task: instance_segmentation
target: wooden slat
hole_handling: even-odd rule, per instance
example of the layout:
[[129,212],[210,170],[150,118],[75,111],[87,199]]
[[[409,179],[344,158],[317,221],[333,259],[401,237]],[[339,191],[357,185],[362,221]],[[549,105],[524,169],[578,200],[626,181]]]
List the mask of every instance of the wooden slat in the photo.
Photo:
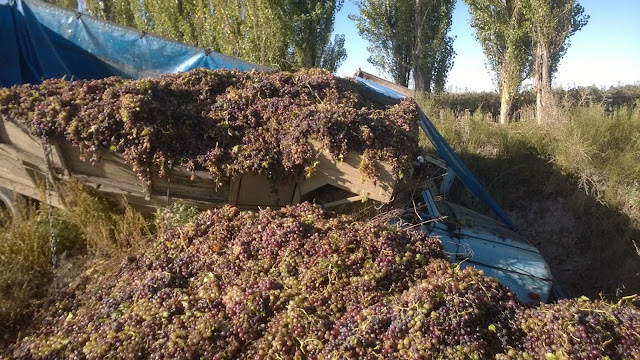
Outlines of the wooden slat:
[[338,206],[349,203],[357,202],[358,201],[362,201],[362,197],[360,196],[353,196],[347,198],[336,201],[335,201],[322,205],[326,208],[330,208]]
[[61,148],[57,142],[50,143],[51,151],[51,159],[54,171],[57,171],[57,169],[61,169],[57,172],[61,174],[66,178],[70,178],[71,174],[70,170],[65,159],[64,154]]
[[230,205],[236,206],[238,202],[238,194],[239,196],[241,178],[240,176],[236,176],[231,179],[231,185],[229,191],[229,196],[228,201]]
[[44,154],[39,139],[25,132],[21,127],[10,121],[3,121],[4,125],[4,130],[8,139],[8,143],[12,145],[17,149],[42,159]]
[[[52,179],[53,183],[74,177],[112,197],[125,197],[140,206],[147,206],[151,209],[169,204],[177,200],[203,207],[215,207],[228,203],[244,208],[255,208],[259,206],[282,206],[298,202],[307,194],[327,184],[380,202],[389,202],[393,193],[395,181],[389,164],[379,164],[380,177],[374,180],[362,176],[359,169],[361,154],[350,151],[343,162],[335,161],[327,151],[322,151],[319,143],[311,142],[317,153],[319,163],[316,168],[316,176],[288,184],[274,186],[263,175],[247,174],[233,179],[223,178],[221,185],[214,183],[209,172],[199,171],[193,175],[184,169],[176,168],[169,170],[168,179],[161,178],[153,171],[151,187],[140,180],[122,156],[107,151],[101,154],[100,160],[95,164],[80,159],[81,155],[79,150],[66,141],[60,141],[52,144],[50,159]],[[0,176],[6,184],[16,183],[24,195],[33,196],[38,190],[37,179],[47,173],[43,150],[40,141],[12,122],[0,120],[0,140],[7,142],[0,145]]]
[[284,206],[290,204],[293,197],[296,183],[278,185],[272,184],[264,175],[248,174],[243,174],[240,183],[238,194],[237,205],[242,206]]
[[321,151],[321,145],[316,142],[312,142],[312,146],[316,149],[319,163],[316,167],[316,175],[301,182],[301,192],[302,196],[324,185],[328,184],[377,201],[383,202],[387,202],[391,200],[396,182],[392,172],[391,164],[381,163],[377,165],[379,176],[375,179],[373,179],[363,176],[359,168],[361,160],[361,154],[352,151],[347,154],[343,161],[334,160],[328,151]]
[[229,199],[229,190],[230,186],[229,179],[225,178],[222,179],[222,184],[216,184],[208,172],[198,171],[194,174],[193,180],[191,180],[191,173],[182,168],[172,168],[168,173],[166,178],[160,178],[155,171],[152,175],[152,194],[155,196],[162,196],[166,198],[168,191],[170,199],[179,198],[189,198],[198,201],[211,203],[215,206],[228,203]]
[[301,200],[300,183],[299,182],[295,184],[295,188],[293,194],[293,198],[292,196],[291,203],[293,205],[298,204],[302,201]]

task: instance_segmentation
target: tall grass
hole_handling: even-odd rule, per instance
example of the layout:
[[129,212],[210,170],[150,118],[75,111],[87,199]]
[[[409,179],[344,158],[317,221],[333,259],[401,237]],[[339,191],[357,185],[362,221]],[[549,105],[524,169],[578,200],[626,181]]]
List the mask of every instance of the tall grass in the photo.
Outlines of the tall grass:
[[552,157],[559,166],[571,173],[575,174],[579,177],[584,190],[606,203],[612,206],[623,209],[631,215],[640,215],[640,106],[619,109],[608,116],[603,116],[604,109],[600,107],[580,108],[574,109],[569,123],[561,134],[551,150]]
[[[477,155],[499,159],[510,159],[516,161],[521,157],[531,152],[550,161],[562,172],[577,179],[579,185],[585,192],[610,206],[627,209],[631,215],[635,213],[640,217],[640,147],[640,106],[626,107],[608,113],[603,106],[579,107],[568,110],[568,121],[548,121],[543,125],[538,125],[531,121],[524,121],[503,126],[486,120],[481,110],[469,116],[456,116],[453,112],[447,111],[432,114],[431,118],[441,133],[460,154]],[[489,177],[505,176],[501,173],[494,173]]]
[[102,197],[95,191],[77,182],[70,182],[61,193],[65,201],[65,212],[82,231],[82,241],[88,253],[104,258],[117,257],[125,253],[143,250],[152,236],[151,222],[146,220],[143,216],[125,202],[118,202]]
[[[0,229],[0,334],[23,320],[33,302],[45,294],[53,276],[51,249],[49,233],[49,221],[46,210],[38,205],[17,203],[18,210],[16,215],[12,216],[8,213],[2,214],[4,219],[3,225]],[[59,240],[57,249],[60,253],[75,252],[80,248],[80,229],[71,221],[66,213],[54,211],[54,237]]]
[[534,121],[523,121],[502,125],[488,121],[481,111],[461,117],[449,111],[428,114],[437,127],[499,203],[516,214],[530,213],[522,219],[527,221],[531,237],[538,237],[536,245],[542,250],[557,256],[554,272],[566,271],[566,280],[575,282],[574,291],[596,297],[601,290],[608,295],[640,291],[640,260],[633,242],[640,243],[640,103],[613,111],[605,106],[573,107],[560,108],[554,112],[558,117],[546,119],[541,126]]
[[53,232],[56,243],[56,257],[61,260],[59,269],[53,269],[52,262],[48,213],[46,204],[34,202],[24,206],[18,206],[19,210],[17,215],[3,214],[4,220],[0,226],[0,342],[27,319],[32,306],[52,289],[51,285],[61,278],[61,272],[70,266],[65,266],[65,259],[89,259],[93,265],[115,263],[127,254],[143,250],[153,238],[151,223],[127,204],[122,204],[104,199],[95,192],[76,183],[71,183],[61,192],[67,208],[54,210]]

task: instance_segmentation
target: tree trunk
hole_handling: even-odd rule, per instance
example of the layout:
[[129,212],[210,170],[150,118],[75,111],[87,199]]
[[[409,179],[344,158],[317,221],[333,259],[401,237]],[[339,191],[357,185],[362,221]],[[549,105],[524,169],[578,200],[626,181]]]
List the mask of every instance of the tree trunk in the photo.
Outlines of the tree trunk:
[[509,92],[510,91],[502,91],[501,98],[501,105],[499,121],[501,125],[506,123],[509,122],[510,118],[511,109],[513,101],[513,98]]
[[513,100],[513,96],[512,91],[513,84],[511,83],[513,80],[509,73],[509,68],[510,64],[504,64],[502,69],[503,75],[502,73],[501,88],[500,87],[501,95],[501,106],[500,110],[499,123],[502,124],[509,122]]
[[546,43],[542,41],[538,40],[536,47],[535,58],[536,88],[536,115],[537,123],[541,124],[550,113],[550,109],[554,108],[554,102],[551,85],[550,52]]
[[430,93],[431,91],[431,79],[429,75],[431,74],[431,69],[422,69],[419,65],[415,65],[413,70],[413,74],[415,91]]
[[302,68],[311,68],[316,66],[317,60],[316,30],[316,26],[315,21],[310,21],[305,25],[307,25],[305,31],[306,33],[304,38],[306,43],[301,45],[303,50],[302,58]]
[[413,37],[412,52],[413,59],[412,64],[412,71],[414,82],[414,87],[415,91],[424,92],[428,92],[425,78],[426,72],[424,66],[425,59],[421,58],[422,52],[422,47],[424,46],[421,41],[422,37],[423,26],[422,9],[421,11],[422,1],[420,0],[415,0],[413,8],[413,20],[412,20],[414,31]]

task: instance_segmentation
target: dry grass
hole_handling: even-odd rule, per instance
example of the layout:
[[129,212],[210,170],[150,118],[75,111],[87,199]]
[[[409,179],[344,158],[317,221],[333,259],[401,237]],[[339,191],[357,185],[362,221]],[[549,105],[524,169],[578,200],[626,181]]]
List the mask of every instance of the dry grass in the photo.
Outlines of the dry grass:
[[[50,250],[47,232],[43,231],[45,220],[35,207],[21,208],[14,218],[6,221],[0,232],[0,334],[23,319],[30,306],[31,301],[43,295],[43,289],[50,280],[52,274]],[[9,217],[5,213],[3,217]]]
[[602,106],[564,108],[557,111],[559,118],[551,118],[539,125],[532,121],[523,121],[502,126],[488,121],[480,114],[456,118],[453,113],[433,114],[432,119],[444,136],[501,205],[513,216],[523,232],[541,251],[550,263],[555,276],[559,278],[577,295],[584,294],[595,298],[601,292],[610,297],[640,292],[640,258],[634,245],[640,238],[640,105],[610,111]]
[[34,304],[45,295],[52,290],[52,284],[65,281],[65,277],[72,276],[85,269],[90,268],[95,272],[101,273],[118,263],[127,254],[143,251],[154,238],[153,228],[146,219],[127,204],[106,200],[93,191],[77,183],[71,183],[61,192],[67,209],[54,209],[54,219],[53,232],[56,243],[56,258],[60,260],[58,269],[53,269],[52,262],[48,212],[45,204],[34,202],[25,206],[18,206],[19,214],[11,218],[7,213],[3,215],[5,220],[0,227],[0,342],[27,319]]

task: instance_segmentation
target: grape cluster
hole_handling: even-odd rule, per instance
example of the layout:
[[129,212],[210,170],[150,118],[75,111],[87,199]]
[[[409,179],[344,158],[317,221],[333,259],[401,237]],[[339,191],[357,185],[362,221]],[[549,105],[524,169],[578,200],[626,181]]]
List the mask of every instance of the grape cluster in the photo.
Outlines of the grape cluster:
[[363,88],[355,80],[338,78],[328,72],[314,69],[293,73],[195,69],[186,73],[164,75],[154,79],[126,80],[115,77],[95,80],[67,81],[60,79],[46,80],[40,85],[29,84],[0,89],[0,114],[19,124],[36,136],[49,139],[64,138],[80,149],[83,156],[97,162],[101,152],[110,151],[122,154],[141,178],[148,180],[156,169],[162,177],[169,166],[182,166],[191,171],[207,169],[216,180],[248,172],[263,174],[273,181],[284,182],[298,178],[313,169],[315,155],[308,140],[317,140],[337,159],[342,159],[350,149],[363,153],[362,170],[367,176],[376,177],[376,162],[383,161],[391,163],[397,176],[406,172],[417,149],[417,108],[413,100],[405,100],[398,105],[386,107],[367,99]]
[[614,305],[601,301],[592,302],[580,299],[562,301],[552,305],[542,305],[536,308],[528,309],[521,309],[514,318],[522,334],[519,351],[512,350],[509,357],[503,358],[544,358],[546,354],[554,354],[562,358],[591,360],[607,358],[614,359],[635,359],[640,358],[640,312],[636,307]]
[[572,300],[528,309],[506,288],[472,267],[462,269],[446,261],[440,241],[419,232],[409,232],[373,221],[362,223],[349,216],[333,216],[308,203],[292,207],[250,213],[228,206],[202,213],[195,221],[159,234],[156,245],[143,255],[129,257],[115,272],[97,278],[89,272],[42,304],[29,329],[0,355],[12,358],[114,358],[299,359],[435,359],[512,359],[543,358],[549,354],[579,359],[604,358],[637,358],[640,354],[638,339],[640,310],[631,305]]

